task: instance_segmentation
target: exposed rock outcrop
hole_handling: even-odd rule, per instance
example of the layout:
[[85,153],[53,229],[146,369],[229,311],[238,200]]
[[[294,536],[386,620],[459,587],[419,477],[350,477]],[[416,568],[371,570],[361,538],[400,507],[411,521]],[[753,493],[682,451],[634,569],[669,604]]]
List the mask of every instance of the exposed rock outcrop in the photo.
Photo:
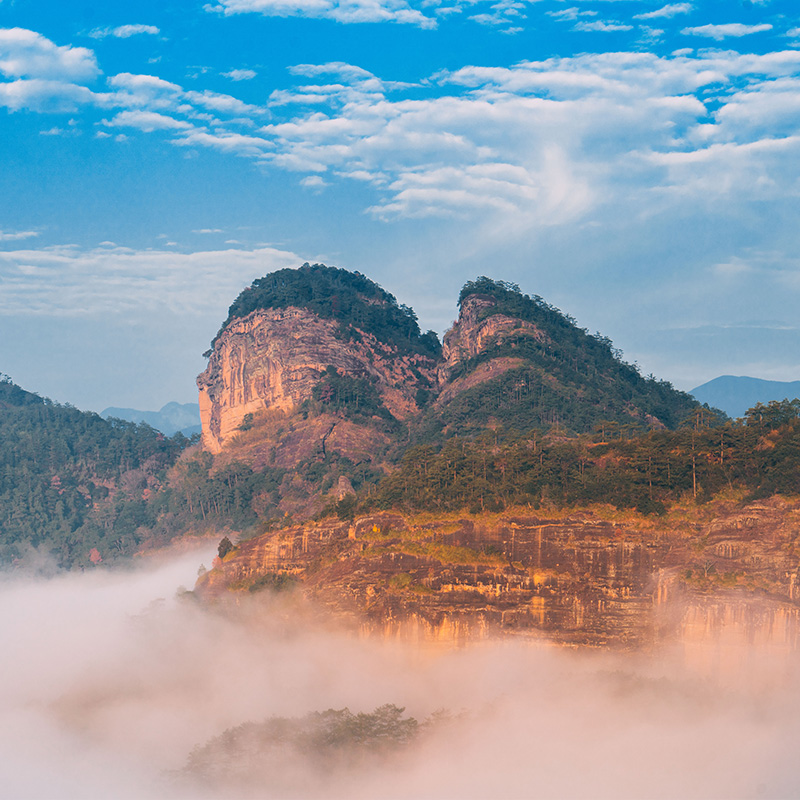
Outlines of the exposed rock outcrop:
[[528,636],[560,643],[639,648],[674,641],[692,643],[757,641],[768,646],[796,648],[800,639],[800,605],[797,582],[800,559],[794,549],[800,502],[775,501],[720,509],[713,519],[655,521],[639,517],[616,522],[593,512],[576,512],[566,519],[505,514],[501,517],[417,522],[396,514],[380,514],[348,522],[326,521],[286,529],[246,541],[221,566],[203,577],[198,590],[207,597],[257,586],[260,576],[279,574],[295,575],[307,596],[342,618],[351,619],[363,632],[450,642],[493,636]]
[[[470,295],[462,301],[458,319],[444,336],[442,353],[443,362],[439,369],[439,379],[442,386],[446,385],[455,369],[465,361],[480,355],[491,348],[499,346],[509,339],[527,335],[540,342],[548,341],[547,334],[529,322],[501,314],[494,314],[484,317],[483,312],[497,304],[493,298],[480,295]],[[505,365],[506,370],[512,365]]]
[[233,319],[221,333],[216,341],[206,370],[198,377],[199,399],[204,448],[213,453],[220,452],[224,443],[239,430],[247,415],[268,409],[290,412],[312,396],[312,392],[327,367],[334,367],[341,375],[374,380],[384,404],[395,418],[404,419],[417,410],[415,399],[420,374],[434,379],[432,359],[416,354],[398,355],[394,347],[382,343],[371,335],[358,330],[358,339],[344,340],[337,321],[323,318],[306,309],[290,308],[256,310],[246,317]]

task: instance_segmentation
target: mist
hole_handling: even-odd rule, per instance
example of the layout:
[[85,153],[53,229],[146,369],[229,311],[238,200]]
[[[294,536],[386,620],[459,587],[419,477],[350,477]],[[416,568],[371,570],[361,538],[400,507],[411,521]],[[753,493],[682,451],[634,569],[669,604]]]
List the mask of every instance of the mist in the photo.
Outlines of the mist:
[[[180,588],[193,586],[200,562],[209,563],[214,548],[204,548],[124,570],[40,577],[13,575],[0,579],[0,639],[3,643],[3,678],[0,682],[0,749],[5,767],[0,796],[11,798],[325,797],[750,798],[796,796],[800,791],[795,748],[800,730],[800,694],[795,653],[731,649],[708,659],[689,659],[681,646],[646,656],[581,651],[513,641],[477,644],[462,648],[363,639],[318,614],[298,597],[249,596],[210,609]],[[350,764],[321,775],[300,758],[277,775],[255,771],[250,781],[234,785],[197,784],[182,772],[193,749],[230,728],[275,716],[292,717],[332,708],[366,712],[393,703],[421,721],[441,708],[450,712],[450,720],[426,730],[411,747],[390,757]]]

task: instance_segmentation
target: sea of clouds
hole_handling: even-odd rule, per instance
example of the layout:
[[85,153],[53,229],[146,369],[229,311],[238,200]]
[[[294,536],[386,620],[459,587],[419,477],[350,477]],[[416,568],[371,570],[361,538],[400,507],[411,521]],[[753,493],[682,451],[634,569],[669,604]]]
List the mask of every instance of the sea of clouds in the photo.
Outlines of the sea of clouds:
[[[199,563],[209,561],[213,547],[146,562],[132,569],[41,577],[13,574],[0,579],[0,639],[3,649],[0,689],[0,745],[4,766],[0,798],[158,798],[217,797],[482,798],[749,798],[797,796],[800,789],[796,752],[800,723],[800,687],[795,654],[755,653],[736,648],[688,663],[681,646],[646,656],[575,651],[515,641],[477,644],[459,649],[363,639],[324,620],[298,600],[251,596],[211,609],[179,589],[193,586]],[[240,723],[334,708],[368,712],[390,702],[420,720],[443,708],[455,717],[421,737],[414,747],[390,758],[322,774],[299,760],[278,777],[260,773],[248,784],[220,786],[187,781],[181,772],[192,749]]]

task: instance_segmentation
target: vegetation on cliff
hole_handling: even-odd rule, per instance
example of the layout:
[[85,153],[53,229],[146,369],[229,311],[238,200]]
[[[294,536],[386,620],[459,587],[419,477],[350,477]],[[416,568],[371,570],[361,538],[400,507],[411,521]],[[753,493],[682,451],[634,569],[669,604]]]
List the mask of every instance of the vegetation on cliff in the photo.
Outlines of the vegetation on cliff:
[[[376,381],[368,378],[356,378],[338,372],[335,367],[329,366],[317,385],[312,389],[312,399],[320,410],[338,413],[347,418],[363,422],[369,422],[376,417],[388,422],[392,429],[396,421],[384,404],[376,386]],[[302,407],[304,413],[314,409],[312,402],[306,402]]]
[[516,430],[535,428],[544,431],[556,426],[566,433],[588,433],[600,419],[630,425],[641,431],[656,427],[674,428],[700,405],[693,397],[675,389],[669,382],[642,376],[636,366],[626,363],[607,337],[598,334],[592,335],[577,325],[576,321],[536,295],[524,295],[515,284],[481,277],[464,285],[459,298],[460,308],[470,297],[482,300],[477,322],[499,315],[530,324],[538,335],[531,335],[531,326],[523,327],[484,346],[478,354],[461,362],[449,371],[449,383],[470,376],[481,366],[499,359],[512,359],[516,366],[464,389],[442,405],[429,410],[424,428],[428,437],[440,427],[450,434],[465,435],[477,433],[493,421]]
[[237,297],[231,306],[222,330],[234,319],[244,317],[259,309],[296,307],[308,309],[323,318],[336,319],[340,324],[342,335],[356,339],[360,331],[374,335],[380,342],[394,346],[401,353],[417,353],[434,358],[439,356],[441,348],[437,335],[431,330],[421,335],[415,312],[410,307],[398,303],[395,297],[361,274],[319,264],[311,265],[306,263],[298,269],[282,269],[256,280]]
[[363,500],[365,509],[373,508],[498,510],[510,505],[552,503],[568,505],[592,502],[610,502],[620,508],[634,507],[645,513],[663,513],[667,505],[687,495],[702,503],[724,489],[740,488],[756,498],[778,493],[800,495],[800,400],[757,405],[741,421],[724,420],[707,409],[697,409],[677,431],[661,430],[638,435],[610,421],[600,422],[592,434],[569,438],[528,431],[487,432],[475,438],[453,437],[440,446],[420,445],[406,451],[398,469],[384,478],[373,497]]

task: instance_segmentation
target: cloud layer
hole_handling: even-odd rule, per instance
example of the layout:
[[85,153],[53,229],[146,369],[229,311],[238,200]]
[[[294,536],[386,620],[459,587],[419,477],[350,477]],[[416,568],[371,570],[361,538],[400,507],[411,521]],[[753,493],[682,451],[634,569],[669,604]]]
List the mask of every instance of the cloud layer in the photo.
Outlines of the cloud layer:
[[[291,89],[275,90],[266,105],[253,105],[228,94],[186,88],[153,75],[126,73],[109,76],[105,92],[62,77],[95,78],[99,71],[92,53],[86,49],[58,46],[33,32],[16,29],[5,32],[2,71],[16,80],[0,85],[0,100],[10,108],[50,111],[90,107],[106,113],[98,121],[98,132],[120,129],[163,136],[180,148],[210,149],[251,159],[271,168],[299,173],[298,181],[311,176],[318,187],[341,178],[372,184],[380,199],[369,211],[381,217],[499,213],[517,218],[521,225],[571,223],[636,193],[639,208],[656,210],[663,195],[677,192],[696,200],[713,195],[740,198],[756,174],[759,199],[776,199],[793,190],[787,166],[798,159],[796,133],[800,103],[800,53],[795,50],[754,55],[726,51],[664,57],[643,53],[605,53],[526,62],[510,67],[465,67],[431,76],[416,87],[384,80],[353,64],[300,65],[291,71],[302,80]],[[692,33],[713,36],[739,35],[737,26],[707,26]],[[679,3],[657,11],[673,13]],[[608,25],[591,19],[584,26]],[[62,81],[46,77],[58,73]]]
[[235,606],[210,609],[175,597],[179,584],[192,585],[200,562],[209,560],[215,548],[211,545],[164,562],[141,563],[131,571],[61,575],[48,579],[7,575],[0,583],[0,633],[5,644],[6,670],[0,692],[0,745],[12,768],[4,777],[4,793],[13,797],[238,798],[237,786],[186,785],[179,776],[192,748],[243,722],[348,706],[354,713],[392,702],[420,720],[442,707],[455,715],[451,722],[421,738],[420,746],[387,763],[360,761],[320,776],[301,759],[257,784],[257,797],[529,797],[532,788],[545,797],[632,798],[784,797],[797,795],[795,742],[800,731],[796,667],[789,653],[751,648],[734,639],[697,640],[653,658],[579,653],[516,643],[483,644],[452,651],[423,649],[408,643],[365,641],[313,615],[303,603],[243,597]]

